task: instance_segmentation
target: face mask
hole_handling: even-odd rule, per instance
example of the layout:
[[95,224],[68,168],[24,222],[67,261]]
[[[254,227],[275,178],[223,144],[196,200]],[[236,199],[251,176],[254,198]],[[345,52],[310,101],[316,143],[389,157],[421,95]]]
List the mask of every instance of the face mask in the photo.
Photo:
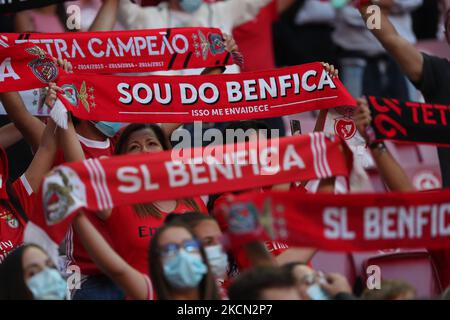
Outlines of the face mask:
[[180,2],[180,6],[181,6],[183,10],[189,13],[192,13],[198,10],[203,3],[203,0],[181,0]]
[[34,299],[39,300],[62,300],[66,297],[66,293],[67,287],[66,282],[57,270],[52,268],[46,268],[46,269],[33,276],[27,281],[27,285],[33,295]]
[[114,137],[119,130],[121,129],[122,123],[118,122],[113,122],[100,121],[96,122],[93,122],[98,130],[108,137]]
[[164,262],[163,268],[165,276],[167,280],[173,287],[182,289],[183,288],[194,288],[199,284],[203,277],[207,272],[207,266],[203,262],[201,256],[197,254],[192,254],[188,253],[183,250],[179,250],[175,257],[170,258]]
[[328,296],[323,290],[320,286],[319,284],[314,284],[308,288],[306,292],[311,299],[314,300],[328,300],[329,298]]
[[226,276],[228,265],[228,257],[226,253],[224,253],[221,245],[215,245],[211,246],[205,247],[205,251],[209,264],[214,275],[218,278],[222,279]]

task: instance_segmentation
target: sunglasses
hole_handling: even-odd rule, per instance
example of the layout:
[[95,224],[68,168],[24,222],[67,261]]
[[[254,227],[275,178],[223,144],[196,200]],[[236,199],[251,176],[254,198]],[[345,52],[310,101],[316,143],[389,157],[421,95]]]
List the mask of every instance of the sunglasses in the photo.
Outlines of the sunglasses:
[[185,240],[180,244],[174,243],[170,243],[163,246],[159,248],[160,256],[165,257],[172,257],[176,255],[180,249],[183,249],[185,252],[190,253],[199,253],[200,251],[200,243],[196,240]]

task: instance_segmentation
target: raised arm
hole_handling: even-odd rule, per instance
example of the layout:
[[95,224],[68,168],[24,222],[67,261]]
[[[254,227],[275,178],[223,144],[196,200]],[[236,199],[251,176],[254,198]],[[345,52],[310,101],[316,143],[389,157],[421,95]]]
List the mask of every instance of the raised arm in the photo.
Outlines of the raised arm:
[[18,92],[8,92],[6,93],[0,93],[0,100],[1,100],[10,120],[14,123],[15,126],[20,132],[32,149],[34,153],[38,150],[41,139],[43,133],[45,128],[45,124],[36,117],[30,114],[25,105],[21,97]]
[[292,6],[296,1],[297,0],[276,0],[277,2],[277,8],[278,14],[281,14]]
[[25,173],[26,178],[33,191],[33,192],[37,192],[39,188],[43,178],[51,169],[53,165],[55,158],[57,148],[56,129],[56,124],[49,118],[43,134],[41,140],[41,142],[38,149]]
[[0,128],[0,146],[5,149],[13,145],[22,139],[22,135],[18,129],[17,129],[13,123],[8,123],[10,124],[5,125]]
[[98,12],[94,21],[90,27],[88,31],[108,31],[112,30],[116,22],[118,11],[119,0],[104,0],[102,5]]
[[[370,148],[371,153],[383,180],[386,184],[390,191],[399,191],[403,192],[414,191],[415,189],[406,173],[383,144],[377,144]],[[368,140],[366,132],[366,128],[371,124],[371,114],[366,99],[358,99],[358,108],[355,114],[355,118],[354,119],[359,132],[364,139]]]
[[[423,56],[416,48],[399,34],[393,25],[389,20],[385,10],[381,10],[380,22],[380,28],[368,28],[372,33],[384,47],[392,56],[400,66],[403,71],[411,81],[416,83],[420,81],[423,73]],[[373,19],[374,11],[371,11],[371,6],[361,6],[360,13],[368,26],[368,19]],[[381,4],[385,2],[391,2],[394,0],[380,0]]]
[[146,279],[144,275],[132,267],[118,255],[86,217],[80,213],[74,220],[72,224],[73,228],[80,238],[83,245],[91,258],[102,271],[106,274],[125,291],[127,297],[137,300],[148,300],[148,290]]

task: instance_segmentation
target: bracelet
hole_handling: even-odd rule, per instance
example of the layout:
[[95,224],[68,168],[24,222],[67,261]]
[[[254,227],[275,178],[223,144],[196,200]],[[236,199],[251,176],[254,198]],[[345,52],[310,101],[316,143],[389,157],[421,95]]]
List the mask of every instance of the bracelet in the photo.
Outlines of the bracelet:
[[376,150],[378,150],[382,152],[387,151],[387,148],[384,142],[374,142],[369,145],[369,149],[373,151]]

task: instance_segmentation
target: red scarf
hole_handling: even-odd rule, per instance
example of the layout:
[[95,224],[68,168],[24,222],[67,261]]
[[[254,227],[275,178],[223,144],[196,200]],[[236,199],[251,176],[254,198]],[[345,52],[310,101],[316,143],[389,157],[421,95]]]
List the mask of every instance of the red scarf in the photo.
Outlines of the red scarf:
[[[422,247],[440,249],[450,247],[450,190],[436,192],[420,193],[349,194],[345,195],[315,194],[308,194],[293,192],[248,193],[235,198],[232,206],[241,206],[257,208],[263,218],[262,224],[272,240],[285,241],[293,246],[313,247],[326,250],[345,251],[367,251],[390,248],[407,248]],[[240,218],[241,226],[249,218]]]
[[0,92],[18,91],[46,87],[49,82],[54,82],[59,75],[63,72],[57,65],[54,60],[38,47],[29,44],[25,44],[2,49],[0,49]]
[[[195,196],[249,189],[281,183],[300,180],[318,179],[335,176],[348,176],[352,168],[351,153],[347,156],[342,152],[342,148],[348,151],[346,145],[340,138],[319,133],[307,135],[262,141],[258,145],[254,142],[222,146],[193,149],[185,149],[179,156],[175,150],[153,154],[127,155],[101,159],[90,159],[80,162],[66,164],[58,167],[44,181],[40,193],[45,213],[30,218],[32,225],[37,225],[48,233],[57,244],[64,237],[67,228],[78,209],[84,208],[93,211],[103,210],[118,206],[152,202],[162,200],[186,198]],[[202,156],[209,162],[201,161]]]
[[223,35],[219,28],[191,28],[155,29],[99,32],[42,33],[5,33],[0,35],[0,41],[6,45],[11,46],[24,43],[30,43],[36,45],[53,57],[66,59],[72,63],[75,72],[92,73],[107,73],[144,72],[222,66],[233,63],[231,56],[225,49],[223,42]]
[[170,122],[189,123],[195,121],[218,122],[273,117],[320,109],[342,106],[356,106],[355,102],[338,78],[331,78],[320,63],[311,63],[298,66],[264,71],[235,74],[191,76],[147,76],[143,77],[62,75],[56,83],[66,91],[60,98],[66,108],[79,118],[89,120],[97,120],[131,122]]

